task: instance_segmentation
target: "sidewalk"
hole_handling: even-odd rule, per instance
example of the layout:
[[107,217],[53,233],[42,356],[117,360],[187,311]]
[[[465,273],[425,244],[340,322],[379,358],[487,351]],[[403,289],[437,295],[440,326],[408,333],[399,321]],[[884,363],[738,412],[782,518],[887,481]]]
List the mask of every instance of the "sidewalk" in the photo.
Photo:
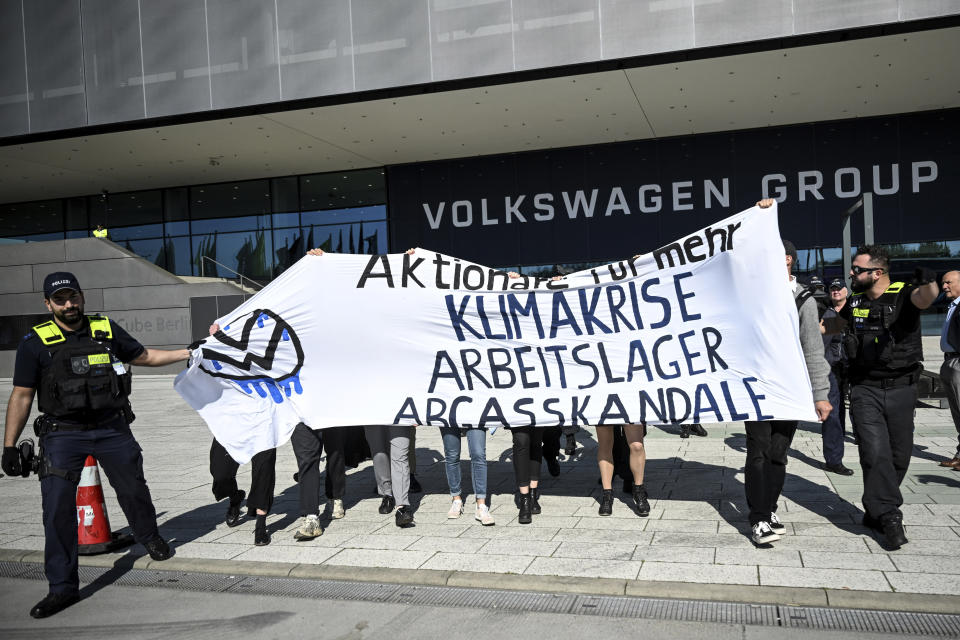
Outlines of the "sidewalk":
[[[416,512],[416,527],[397,529],[391,515],[378,514],[371,463],[347,472],[346,518],[332,522],[324,516],[325,535],[303,544],[292,539],[298,523],[297,489],[292,477],[297,467],[289,444],[278,451],[276,500],[268,524],[274,538],[268,547],[253,547],[253,521],[231,529],[222,522],[227,503],[213,504],[208,471],[209,431],[172,389],[173,376],[138,376],[134,382],[135,434],[144,449],[145,471],[160,519],[162,534],[175,544],[177,556],[160,564],[141,556],[136,567],[257,575],[275,575],[580,592],[953,612],[960,611],[960,473],[936,465],[954,453],[956,434],[947,410],[918,408],[915,454],[903,486],[907,546],[887,553],[859,522],[861,482],[855,447],[848,442],[845,464],[857,471],[853,477],[840,477],[820,470],[821,440],[816,425],[802,425],[796,436],[780,509],[788,533],[770,549],[757,549],[748,538],[743,490],[744,432],[742,423],[708,425],[708,438],[680,439],[676,433],[652,427],[646,441],[648,454],[646,482],[653,510],[648,518],[636,517],[615,478],[616,501],[613,517],[597,517],[599,489],[593,433],[580,430],[578,455],[561,463],[561,476],[551,478],[544,467],[541,478],[543,513],[530,525],[518,525],[512,499],[513,483],[509,434],[502,430],[488,439],[489,481],[496,527],[483,527],[472,518],[472,495],[460,520],[446,519],[449,504],[438,430],[422,427],[417,434],[418,478],[427,493],[411,496]],[[38,481],[0,479],[0,560],[42,561],[43,538]],[[105,479],[108,511],[115,531],[127,524]],[[85,564],[112,565],[119,555],[82,558]],[[0,403],[9,397],[10,379],[0,380]],[[242,488],[249,484],[249,464],[237,478]],[[464,487],[469,488],[469,463],[463,461]],[[126,553],[142,556],[139,546]]]

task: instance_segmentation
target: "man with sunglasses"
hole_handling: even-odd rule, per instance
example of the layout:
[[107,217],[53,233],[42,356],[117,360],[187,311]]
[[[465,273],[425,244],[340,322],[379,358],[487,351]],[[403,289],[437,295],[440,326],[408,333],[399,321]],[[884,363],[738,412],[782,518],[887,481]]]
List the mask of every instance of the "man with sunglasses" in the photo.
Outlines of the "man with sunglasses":
[[863,472],[863,524],[883,534],[889,548],[896,549],[907,542],[902,522],[902,495],[899,487],[907,471],[913,446],[914,414],[918,394],[916,385],[922,368],[920,311],[929,307],[938,295],[936,275],[927,268],[917,269],[917,285],[891,281],[889,274],[889,255],[881,246],[868,245],[858,248],[850,272],[853,295],[839,314],[849,322],[845,342],[849,366],[850,414],[858,440],[861,467]]
[[167,560],[173,553],[159,533],[155,508],[144,476],[141,449],[129,428],[134,416],[129,404],[130,376],[123,363],[154,367],[188,360],[189,349],[163,350],[144,347],[118,324],[104,316],[84,314],[85,297],[75,276],[67,271],[47,274],[43,284],[45,305],[52,315],[49,320],[34,327],[18,346],[13,381],[13,389],[7,406],[2,467],[6,474],[28,476],[29,470],[23,469],[16,445],[30,413],[35,395],[41,416],[33,424],[40,443],[40,479],[45,540],[44,567],[50,593],[30,610],[30,616],[41,619],[55,614],[79,600],[77,488],[87,455],[95,457],[109,479],[136,541],[144,545],[152,560]]

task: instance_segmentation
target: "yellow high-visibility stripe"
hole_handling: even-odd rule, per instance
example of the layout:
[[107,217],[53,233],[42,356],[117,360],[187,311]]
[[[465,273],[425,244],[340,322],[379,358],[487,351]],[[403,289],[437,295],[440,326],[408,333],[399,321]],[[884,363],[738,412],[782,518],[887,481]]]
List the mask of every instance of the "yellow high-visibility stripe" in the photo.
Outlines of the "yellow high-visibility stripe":
[[53,321],[49,321],[35,326],[31,329],[39,336],[44,345],[49,345],[58,343],[64,341],[65,337],[58,325]]

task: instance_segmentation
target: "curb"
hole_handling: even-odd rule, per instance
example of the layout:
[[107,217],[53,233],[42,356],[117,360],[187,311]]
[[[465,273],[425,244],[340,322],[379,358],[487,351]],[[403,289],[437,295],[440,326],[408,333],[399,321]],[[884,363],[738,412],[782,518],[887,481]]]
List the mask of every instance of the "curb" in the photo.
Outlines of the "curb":
[[[164,561],[155,561],[146,556],[106,554],[97,556],[80,556],[79,565],[89,567],[208,573],[237,576],[288,578],[504,590],[515,591],[691,600],[907,612],[916,613],[955,614],[960,610],[960,596],[847,590],[820,588],[717,584],[506,574],[452,570],[406,569],[289,563],[183,558],[174,557]],[[0,561],[43,565],[43,551],[0,549]]]

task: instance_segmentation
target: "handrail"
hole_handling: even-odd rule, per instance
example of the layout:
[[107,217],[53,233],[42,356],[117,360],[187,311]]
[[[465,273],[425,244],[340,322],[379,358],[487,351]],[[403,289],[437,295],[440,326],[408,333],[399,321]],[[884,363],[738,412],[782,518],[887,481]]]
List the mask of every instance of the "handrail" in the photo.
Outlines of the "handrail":
[[204,260],[208,260],[216,265],[225,269],[234,274],[239,278],[241,287],[243,285],[243,281],[246,280],[255,285],[260,289],[264,289],[265,285],[250,278],[225,265],[206,255],[201,255],[201,261],[200,265],[201,269],[201,277],[205,277]]

